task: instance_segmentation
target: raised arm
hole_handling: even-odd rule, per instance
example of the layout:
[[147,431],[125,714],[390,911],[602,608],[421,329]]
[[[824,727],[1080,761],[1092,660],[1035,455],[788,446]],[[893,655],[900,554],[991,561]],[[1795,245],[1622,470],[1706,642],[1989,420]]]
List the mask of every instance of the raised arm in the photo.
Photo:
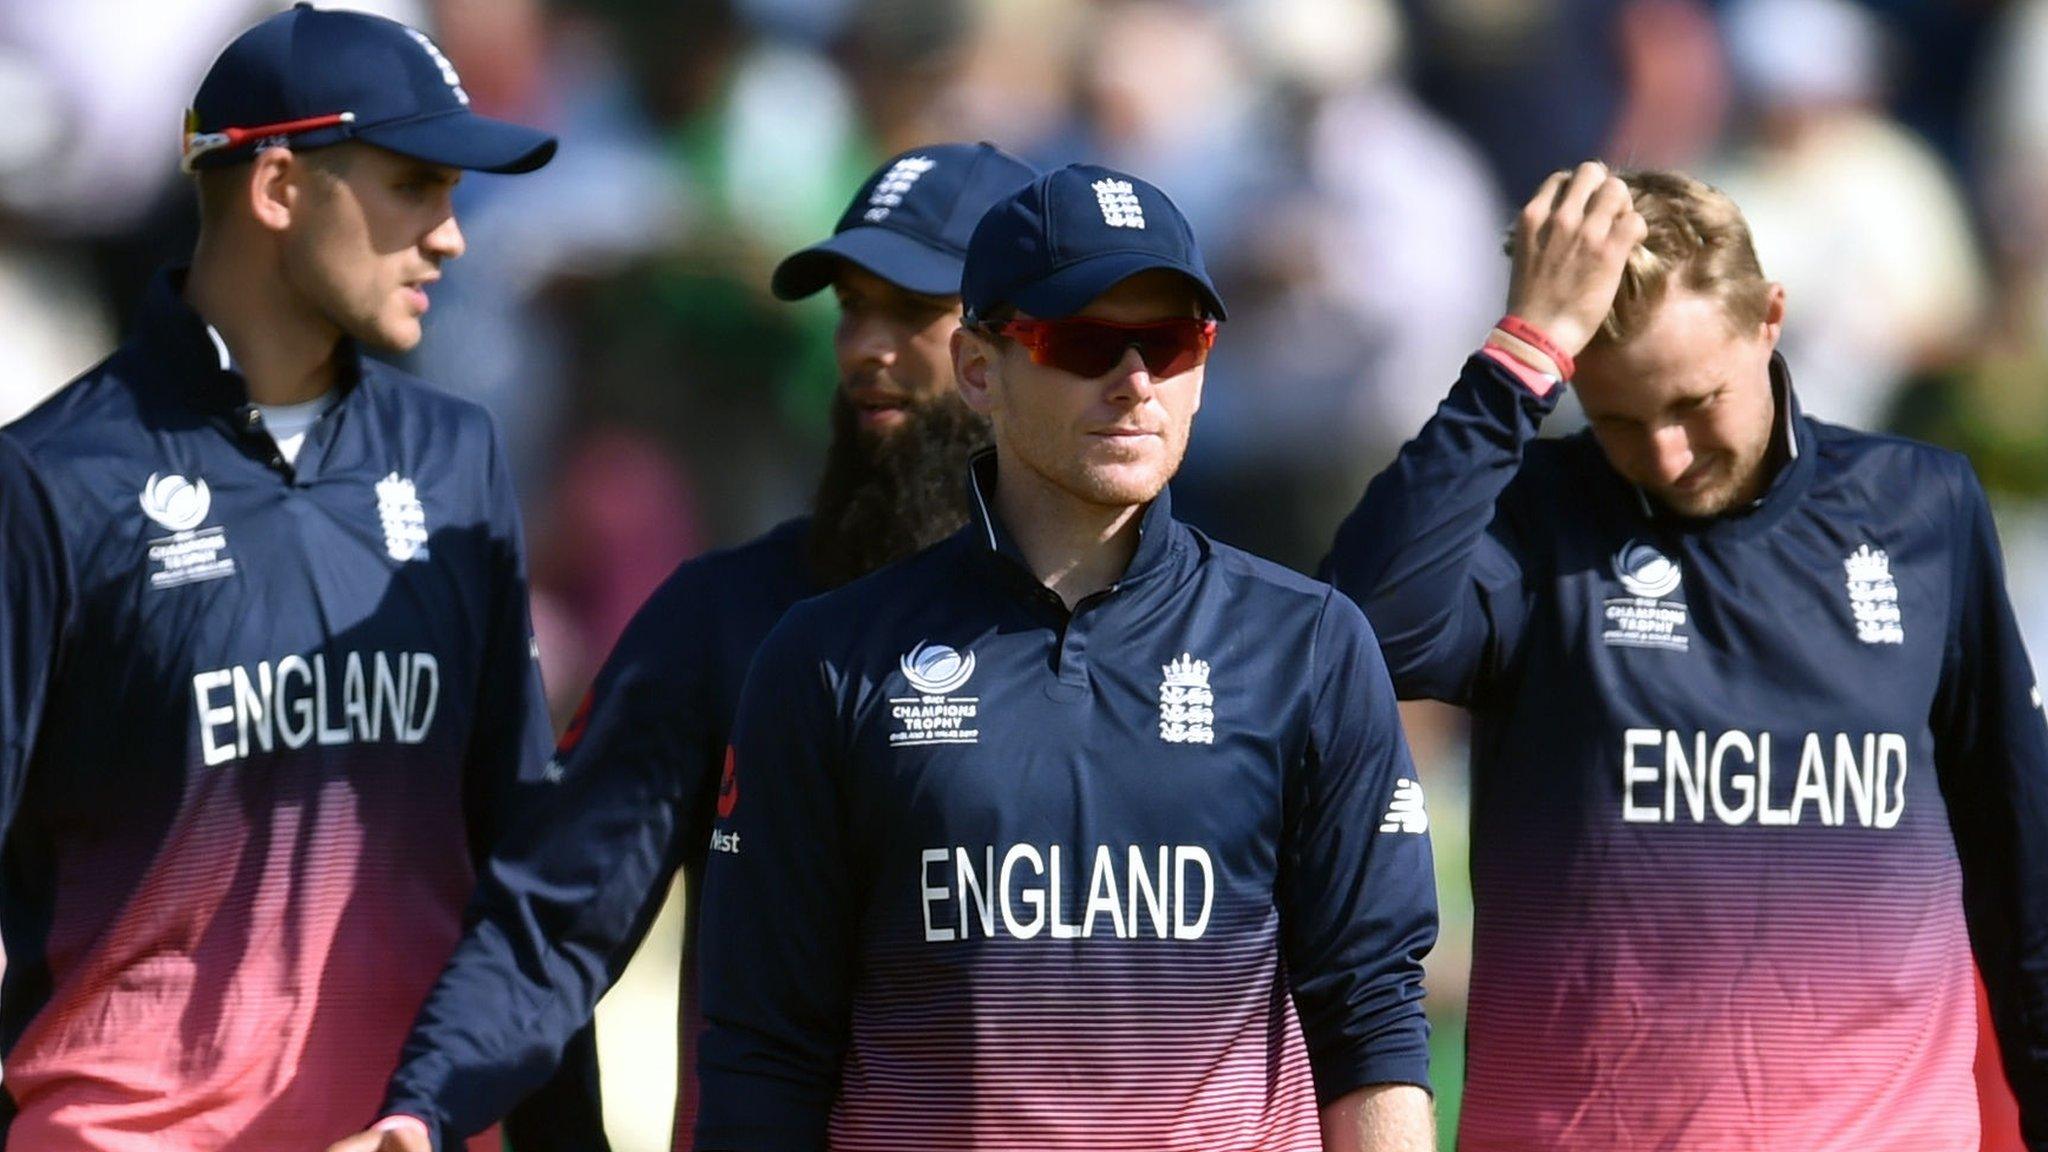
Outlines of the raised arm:
[[1572,357],[1590,341],[1611,308],[1628,255],[1646,231],[1624,183],[1590,162],[1571,173],[1554,173],[1523,208],[1510,243],[1512,270],[1507,316],[1464,370],[1436,414],[1375,481],[1340,528],[1322,574],[1361,605],[1375,624],[1398,693],[1467,702],[1488,677],[1510,662],[1526,615],[1525,568],[1534,546],[1529,527],[1535,511],[1505,498],[1544,416],[1555,406]]

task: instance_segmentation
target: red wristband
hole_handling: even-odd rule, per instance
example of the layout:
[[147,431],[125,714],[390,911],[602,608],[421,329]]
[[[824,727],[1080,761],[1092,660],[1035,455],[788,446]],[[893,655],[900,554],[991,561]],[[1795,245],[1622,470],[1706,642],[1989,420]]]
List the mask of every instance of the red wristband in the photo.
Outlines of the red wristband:
[[1562,379],[1570,380],[1575,372],[1575,362],[1572,356],[1564,351],[1541,330],[1512,314],[1502,316],[1495,326],[1498,330],[1523,342],[1551,359]]

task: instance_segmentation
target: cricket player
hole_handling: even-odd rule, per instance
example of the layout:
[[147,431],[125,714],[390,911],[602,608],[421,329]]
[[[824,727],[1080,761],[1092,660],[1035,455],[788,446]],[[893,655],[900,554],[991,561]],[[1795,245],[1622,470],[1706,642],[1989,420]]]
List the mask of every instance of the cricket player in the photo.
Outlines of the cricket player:
[[975,229],[963,272],[964,327],[953,337],[954,377],[967,403],[990,418],[994,448],[971,465],[972,523],[918,556],[791,609],[764,643],[748,676],[709,848],[702,944],[705,1017],[697,1146],[707,1152],[819,1152],[823,1149],[1394,1150],[1432,1148],[1420,963],[1437,931],[1427,820],[1378,650],[1361,612],[1334,590],[1212,541],[1173,519],[1165,486],[1179,465],[1201,395],[1204,362],[1224,312],[1185,219],[1158,188],[1105,168],[1071,165],[999,202]]
[[884,162],[857,190],[830,238],[786,258],[773,273],[772,291],[790,301],[832,288],[841,312],[834,345],[841,380],[833,404],[833,436],[812,516],[791,520],[751,543],[682,564],[632,620],[568,730],[550,771],[549,800],[499,841],[474,905],[472,925],[421,1013],[387,1093],[387,1124],[417,1117],[422,1129],[365,1133],[335,1148],[405,1150],[448,1146],[494,1120],[551,1070],[564,1038],[585,1023],[644,935],[680,865],[688,887],[676,1148],[688,1149],[696,1097],[695,889],[702,872],[732,721],[747,666],[762,638],[791,605],[943,538],[966,522],[966,457],[986,442],[986,425],[953,390],[949,339],[959,323],[961,262],[972,227],[990,205],[1034,177],[1034,169],[988,144],[952,143],[913,149]]
[[[1678,173],[1615,174],[1591,163],[1548,179],[1516,225],[1508,313],[1433,417],[1370,488],[1335,540],[1330,570],[1375,621],[1398,691],[1463,703],[1474,712],[1472,871],[1477,913],[1461,1150],[1973,1152],[1978,1142],[1972,954],[1982,969],[2030,1147],[2048,1147],[2048,725],[2010,605],[1986,497],[1963,458],[1918,443],[1830,426],[1801,414],[1790,368],[1775,350],[1789,304],[1760,268],[1741,212],[1721,193]],[[1535,437],[1569,379],[1590,429],[1558,441]]]
[[[256,25],[229,45],[205,76],[188,119],[183,161],[198,183],[202,228],[192,263],[159,277],[121,348],[12,427],[53,507],[62,573],[24,578],[76,590],[62,613],[46,590],[24,593],[24,631],[6,630],[9,653],[51,625],[62,647],[37,734],[0,856],[0,930],[7,961],[0,993],[1,1123],[11,1148],[215,1152],[317,1147],[373,1118],[391,1060],[458,934],[478,861],[547,757],[548,729],[527,623],[523,544],[507,465],[487,416],[368,357],[413,347],[439,268],[464,250],[449,198],[462,169],[526,172],[548,161],[556,142],[538,131],[474,115],[455,69],[423,34],[387,19],[300,6]],[[521,1149],[602,1147],[592,1091],[549,1102]],[[32,558],[15,550],[18,482],[7,480],[8,586]]]

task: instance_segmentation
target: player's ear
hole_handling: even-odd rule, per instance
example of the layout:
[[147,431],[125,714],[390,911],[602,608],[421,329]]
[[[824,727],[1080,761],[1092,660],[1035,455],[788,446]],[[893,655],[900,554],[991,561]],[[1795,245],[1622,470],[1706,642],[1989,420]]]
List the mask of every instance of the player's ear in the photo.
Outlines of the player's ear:
[[1766,314],[1763,323],[1767,341],[1774,350],[1777,346],[1786,314],[1787,295],[1785,287],[1781,283],[1773,282],[1768,287]]
[[994,405],[992,388],[997,369],[995,361],[1000,352],[994,341],[987,335],[963,325],[955,330],[950,341],[956,385],[963,399],[972,410],[983,417],[991,416]]
[[244,190],[253,217],[261,228],[280,233],[290,226],[294,209],[299,201],[298,179],[304,166],[289,148],[278,146],[260,150],[249,166],[248,182]]

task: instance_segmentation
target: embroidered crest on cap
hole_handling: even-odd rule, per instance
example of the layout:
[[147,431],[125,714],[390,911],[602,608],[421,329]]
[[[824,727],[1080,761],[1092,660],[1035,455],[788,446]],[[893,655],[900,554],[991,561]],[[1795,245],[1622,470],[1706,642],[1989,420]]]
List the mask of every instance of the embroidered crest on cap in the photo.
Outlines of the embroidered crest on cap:
[[893,209],[901,204],[906,196],[921,177],[937,165],[935,160],[914,155],[897,161],[876,184],[868,199],[869,207],[862,216],[866,222],[875,223],[886,219]]
[[404,29],[407,35],[419,44],[430,56],[440,72],[442,78],[462,105],[468,105],[472,102],[462,85],[459,75],[450,61],[440,49],[423,33],[409,27]]
[[1092,183],[1105,223],[1112,227],[1142,229],[1146,227],[1141,203],[1131,183],[1123,180],[1103,179]]

